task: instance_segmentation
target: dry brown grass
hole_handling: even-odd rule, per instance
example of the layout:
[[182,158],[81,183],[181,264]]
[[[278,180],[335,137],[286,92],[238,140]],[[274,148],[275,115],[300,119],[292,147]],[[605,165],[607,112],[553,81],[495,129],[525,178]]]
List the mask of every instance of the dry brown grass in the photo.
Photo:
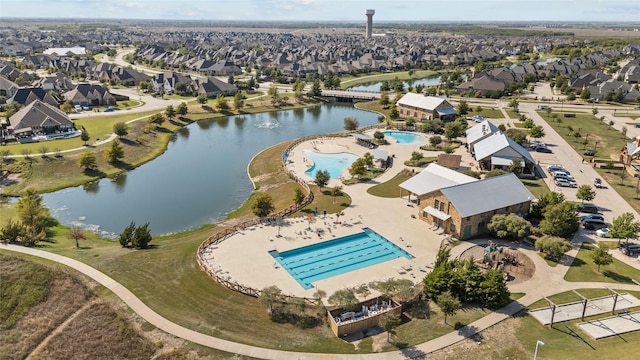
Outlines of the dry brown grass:
[[[28,310],[26,314],[18,319],[12,327],[0,329],[0,358],[7,359],[21,359],[28,355],[32,350],[68,317],[84,305],[88,300],[90,296],[86,288],[81,282],[65,272],[58,271],[53,280],[49,283],[49,287],[43,300]],[[2,257],[2,264],[11,264],[11,268],[3,267],[3,276],[9,276],[11,272],[20,272],[24,270],[26,265],[24,260],[8,257]]]
[[91,305],[74,319],[58,334],[53,337],[37,356],[38,358],[51,359],[150,359],[158,348],[135,330],[127,320],[109,305],[103,302],[98,302]]

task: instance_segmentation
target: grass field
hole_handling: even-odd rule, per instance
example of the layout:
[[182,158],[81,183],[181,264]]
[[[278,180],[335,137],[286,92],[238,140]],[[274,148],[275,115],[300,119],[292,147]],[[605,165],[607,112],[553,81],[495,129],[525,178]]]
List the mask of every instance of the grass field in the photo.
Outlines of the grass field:
[[386,198],[395,198],[400,197],[401,189],[398,185],[412,177],[415,173],[405,169],[399,173],[387,182],[376,185],[367,189],[367,193],[371,195]]
[[419,79],[437,76],[440,72],[429,70],[416,70],[409,74],[409,71],[396,72],[390,73],[372,73],[367,75],[363,75],[355,77],[351,76],[341,77],[341,88],[344,89],[358,85],[367,83],[371,83],[394,80],[396,78],[403,80]]
[[640,270],[634,268],[614,258],[612,265],[601,266],[601,272],[597,272],[597,267],[594,263],[591,255],[595,245],[583,243],[569,270],[565,276],[565,280],[575,282],[596,282],[619,283],[633,283],[632,279],[640,281]]
[[541,196],[550,192],[550,190],[545,182],[543,178],[538,178],[534,179],[521,179],[522,182],[529,191],[537,198]]

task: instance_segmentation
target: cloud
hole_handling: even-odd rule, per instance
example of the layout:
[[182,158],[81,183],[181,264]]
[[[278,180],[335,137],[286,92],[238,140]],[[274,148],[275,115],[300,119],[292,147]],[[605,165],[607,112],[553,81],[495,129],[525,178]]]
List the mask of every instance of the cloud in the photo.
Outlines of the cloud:
[[122,5],[128,8],[136,8],[140,9],[144,8],[144,5],[142,3],[138,2],[127,2]]

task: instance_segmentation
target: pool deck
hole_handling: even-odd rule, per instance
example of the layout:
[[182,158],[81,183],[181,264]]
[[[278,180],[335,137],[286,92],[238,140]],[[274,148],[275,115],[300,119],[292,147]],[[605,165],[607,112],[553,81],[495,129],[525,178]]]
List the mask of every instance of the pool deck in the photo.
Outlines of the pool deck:
[[[379,147],[396,156],[396,160],[390,169],[371,183],[344,186],[342,190],[350,195],[353,202],[339,219],[342,224],[336,224],[336,215],[318,216],[311,226],[305,218],[288,218],[285,225],[280,228],[280,237],[278,237],[278,227],[273,225],[258,225],[231,236],[223,242],[206,250],[206,258],[212,269],[224,278],[257,289],[277,284],[284,294],[310,298],[318,288],[329,294],[343,288],[391,278],[401,278],[419,282],[434,261],[441,242],[447,236],[440,230],[410,215],[417,215],[418,209],[415,205],[409,206],[406,198],[381,198],[370,195],[366,192],[369,187],[389,180],[405,167],[403,163],[428,139],[421,144],[392,144]],[[414,259],[399,258],[315,282],[313,288],[306,290],[282,268],[275,265],[276,261],[267,251],[273,250],[284,251],[360,232],[366,227],[370,228],[414,256]],[[357,144],[352,137],[327,138],[304,142],[295,147],[288,159],[288,169],[310,183],[314,180],[304,174],[309,166],[303,160],[303,150],[313,150],[325,153],[349,152],[361,156],[371,150]],[[341,185],[340,179],[331,179],[329,186]],[[462,146],[456,153],[467,153]],[[345,168],[344,177],[351,178]],[[436,156],[428,152],[424,151],[425,156]],[[317,229],[322,229],[321,236],[317,234]],[[387,137],[391,143],[395,139]],[[374,291],[370,296],[377,296]]]

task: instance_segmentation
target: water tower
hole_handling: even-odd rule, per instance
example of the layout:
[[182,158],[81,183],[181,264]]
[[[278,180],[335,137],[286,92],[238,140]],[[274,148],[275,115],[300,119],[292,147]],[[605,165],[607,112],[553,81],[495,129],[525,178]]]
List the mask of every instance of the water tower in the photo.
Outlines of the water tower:
[[372,23],[373,15],[375,14],[375,10],[373,9],[367,9],[365,14],[367,17],[366,32],[366,36],[367,38],[371,38],[372,36]]

